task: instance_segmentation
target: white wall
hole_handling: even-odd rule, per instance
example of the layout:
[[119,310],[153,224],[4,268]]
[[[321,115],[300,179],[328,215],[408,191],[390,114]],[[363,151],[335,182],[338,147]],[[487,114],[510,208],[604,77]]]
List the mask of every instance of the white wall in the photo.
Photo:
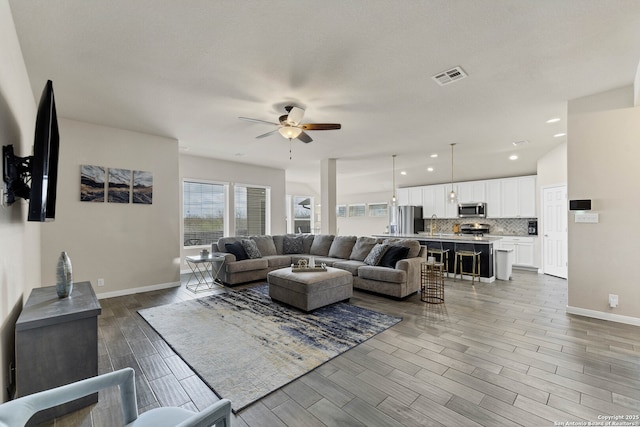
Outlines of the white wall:
[[[180,169],[179,186],[181,187],[184,179],[196,179],[208,181],[269,186],[271,189],[270,234],[284,234],[286,230],[285,174],[284,170],[238,163],[215,159],[191,156],[182,154],[179,158]],[[184,263],[184,257],[197,254],[201,248],[184,249],[180,244],[181,251],[182,269],[187,271],[188,267]],[[180,197],[179,206],[182,206],[182,198],[180,189]],[[180,215],[182,215],[181,208],[179,208]],[[179,225],[182,227],[182,220]]]
[[[1,402],[7,401],[8,371],[9,363],[14,361],[14,332],[15,322],[32,288],[40,286],[40,229],[43,224],[26,222],[27,206],[25,202],[17,202],[10,206],[1,206],[0,211],[0,390]],[[7,0],[1,0],[0,8],[0,145],[13,144],[15,153],[19,156],[24,157],[32,154],[32,149],[36,111],[36,105],[17,37],[11,12]],[[4,188],[3,181],[0,185]],[[43,88],[46,82],[42,82]]]
[[[61,251],[67,251],[72,262],[74,282],[90,281],[99,297],[131,293],[132,289],[174,285],[179,282],[180,230],[178,155],[178,144],[177,140],[59,118],[60,136],[60,153],[56,220],[42,226],[42,285],[55,285],[55,265]],[[146,171],[153,173],[153,197],[151,205],[80,201],[80,165],[90,165]],[[105,287],[97,287],[97,278],[104,278]]]
[[[599,224],[575,224],[573,212],[569,214],[569,254],[568,310],[575,313],[640,324],[640,292],[634,268],[640,258],[640,230],[632,224],[640,209],[640,198],[638,194],[640,147],[640,106],[592,113],[570,114],[568,124],[568,199],[592,199],[592,212],[599,212]],[[619,294],[619,307],[612,309],[608,307],[608,294]]]
[[[389,221],[388,216],[380,217],[370,217],[367,210],[367,216],[351,218],[349,217],[341,217],[337,218],[338,235],[369,236],[373,234],[384,234]],[[377,192],[358,194],[342,195],[338,194],[337,201],[338,205],[360,204],[379,203],[388,203],[390,200],[390,193],[388,192]]]

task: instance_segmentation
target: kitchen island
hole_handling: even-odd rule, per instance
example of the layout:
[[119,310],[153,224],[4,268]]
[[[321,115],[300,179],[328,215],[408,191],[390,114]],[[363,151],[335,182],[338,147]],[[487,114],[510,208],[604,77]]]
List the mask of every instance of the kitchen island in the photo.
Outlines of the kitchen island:
[[[502,238],[484,236],[448,234],[440,233],[435,233],[432,235],[424,234],[398,235],[392,236],[385,234],[373,235],[374,237],[383,238],[402,238],[418,240],[422,246],[426,246],[428,248],[449,249],[448,263],[445,267],[448,277],[453,277],[454,272],[455,254],[456,248],[465,245],[472,244],[474,249],[481,252],[480,259],[480,282],[489,283],[495,281],[494,260],[494,249],[493,244]],[[463,261],[463,270],[466,272],[471,271],[472,267],[470,258],[465,257]],[[464,276],[465,279],[470,279],[472,276]]]

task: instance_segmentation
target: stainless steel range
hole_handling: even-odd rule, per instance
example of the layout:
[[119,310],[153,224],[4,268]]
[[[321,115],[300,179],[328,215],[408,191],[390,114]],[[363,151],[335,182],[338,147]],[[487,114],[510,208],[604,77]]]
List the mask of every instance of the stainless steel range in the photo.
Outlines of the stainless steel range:
[[489,233],[490,228],[489,224],[479,223],[466,223],[460,225],[460,233],[465,234],[471,234],[481,236]]

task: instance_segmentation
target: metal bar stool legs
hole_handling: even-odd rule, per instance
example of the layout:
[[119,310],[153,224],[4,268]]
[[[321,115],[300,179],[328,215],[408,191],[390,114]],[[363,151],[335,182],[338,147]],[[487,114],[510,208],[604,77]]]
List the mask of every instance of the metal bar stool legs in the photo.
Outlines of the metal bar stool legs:
[[[475,248],[456,249],[455,253],[454,266],[454,280],[458,279],[457,278],[458,270],[460,275],[460,279],[462,280],[464,274],[467,274],[471,276],[472,284],[474,284],[477,276],[479,282],[480,280],[480,261],[481,251],[476,251]],[[472,271],[464,271],[463,266],[463,261],[465,257],[472,257]]]

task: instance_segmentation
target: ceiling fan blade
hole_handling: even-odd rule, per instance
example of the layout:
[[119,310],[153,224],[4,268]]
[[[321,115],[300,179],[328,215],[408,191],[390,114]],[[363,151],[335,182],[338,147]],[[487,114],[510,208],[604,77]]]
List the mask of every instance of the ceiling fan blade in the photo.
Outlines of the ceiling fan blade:
[[296,107],[292,107],[288,114],[288,118],[287,119],[288,123],[296,126],[299,125],[302,120],[305,111],[303,109]]
[[238,117],[239,119],[252,122],[262,123],[274,125],[278,126],[280,124],[276,123],[258,119],[243,117]]
[[296,138],[305,143],[309,143],[313,141],[313,140],[308,134],[303,131],[303,132],[299,133],[301,134]]
[[278,131],[280,129],[276,129],[274,130],[269,132],[256,136],[257,139],[266,137]]
[[305,130],[334,130],[341,129],[341,124],[321,123],[314,123],[310,124],[301,124],[300,127]]

